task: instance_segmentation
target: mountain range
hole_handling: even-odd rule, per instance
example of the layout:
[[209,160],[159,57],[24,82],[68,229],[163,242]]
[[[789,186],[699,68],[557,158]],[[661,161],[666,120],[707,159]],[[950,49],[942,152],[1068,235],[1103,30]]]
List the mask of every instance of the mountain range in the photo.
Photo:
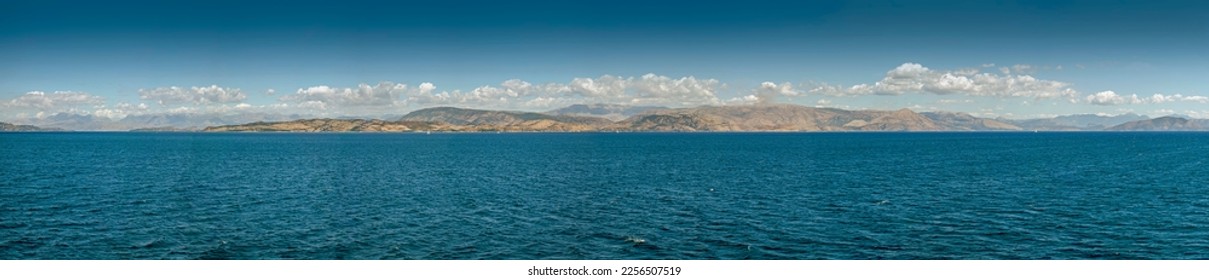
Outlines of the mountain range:
[[1055,118],[1014,121],[1001,119],[980,118],[965,113],[935,112],[918,113],[907,109],[892,111],[864,110],[848,110],[787,105],[708,106],[676,109],[651,107],[638,110],[629,110],[623,106],[607,107],[599,105],[574,106],[544,113],[513,111],[484,110],[448,107],[440,107],[417,110],[392,121],[355,119],[313,119],[278,122],[258,122],[249,124],[207,127],[205,131],[525,131],[548,132],[609,131],[891,131],[1011,131],[1036,130],[1207,130],[1209,120],[1190,120],[1172,117],[1150,119],[1136,115],[1107,116],[1091,115],[1078,115]]
[[[133,115],[118,119],[89,115],[62,113],[40,118],[23,119],[18,122],[39,129],[81,130],[184,131],[206,130],[211,131],[1019,131],[1066,131],[1137,130],[1148,131],[1171,130],[1209,130],[1209,120],[1170,116],[1152,119],[1144,115],[1126,114],[1113,116],[1085,114],[1021,120],[982,118],[959,112],[916,112],[905,109],[893,111],[865,110],[848,110],[781,104],[733,106],[707,106],[691,108],[675,108],[605,104],[571,106],[544,112],[487,110],[447,107],[428,108],[384,119],[357,117],[315,119],[311,116],[258,113],[218,114],[172,113]],[[33,129],[9,124],[3,128],[8,130]]]
[[1120,114],[1122,115],[1111,116],[1092,114],[1081,114],[1061,116],[1050,118],[1042,118],[1018,120],[998,119],[1001,121],[1016,125],[1028,130],[1061,131],[1072,131],[1103,130],[1113,126],[1128,122],[1151,119],[1149,117],[1132,113]]
[[1150,119],[1139,120],[1128,122],[1107,128],[1106,130],[1117,131],[1209,131],[1209,119],[1188,119],[1180,117],[1169,116]]
[[59,129],[47,128],[43,128],[35,126],[29,125],[18,125],[2,122],[0,122],[0,131],[8,132],[11,131],[23,132],[28,131],[59,131]]
[[117,119],[93,115],[66,113],[59,113],[40,118],[30,118],[17,120],[21,123],[46,128],[54,128],[63,130],[84,131],[123,131],[127,130],[150,131],[197,131],[209,126],[239,124],[260,121],[286,121],[304,118],[309,116],[259,113],[214,114],[192,113],[167,113],[132,115]]
[[667,107],[657,106],[632,106],[612,104],[577,104],[562,108],[545,112],[545,114],[550,115],[576,116],[597,117],[608,119],[614,121],[619,121],[632,116],[637,115],[650,110],[667,109]]

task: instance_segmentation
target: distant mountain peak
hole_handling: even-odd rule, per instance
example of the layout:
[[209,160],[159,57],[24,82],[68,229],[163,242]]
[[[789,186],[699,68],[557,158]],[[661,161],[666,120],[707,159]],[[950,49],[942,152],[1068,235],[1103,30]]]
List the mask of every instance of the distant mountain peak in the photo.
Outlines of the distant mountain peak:
[[36,126],[28,125],[22,125],[12,124],[4,122],[0,122],[0,131],[58,131],[59,129],[48,128],[44,128]]
[[598,117],[616,121],[620,120],[649,111],[656,110],[668,109],[667,107],[657,106],[636,106],[616,104],[597,103],[593,104],[577,104],[545,112],[550,115],[564,115],[575,116]]
[[1144,120],[1149,119],[1149,117],[1132,113],[1125,113],[1117,115],[1095,114],[1078,114],[1058,116],[1049,118],[1042,118],[1019,120],[1003,120],[1030,130],[1101,130],[1131,121]]
[[1205,131],[1209,130],[1209,120],[1199,119],[1191,119],[1174,116],[1165,116],[1152,119],[1140,120],[1128,122],[1108,128],[1108,130],[1121,131]]
[[432,122],[444,123],[454,125],[518,125],[535,121],[550,121],[573,124],[596,125],[611,123],[608,119],[577,116],[554,116],[546,114],[531,112],[507,111],[498,111],[449,107],[436,107],[414,111],[400,118],[401,121]]

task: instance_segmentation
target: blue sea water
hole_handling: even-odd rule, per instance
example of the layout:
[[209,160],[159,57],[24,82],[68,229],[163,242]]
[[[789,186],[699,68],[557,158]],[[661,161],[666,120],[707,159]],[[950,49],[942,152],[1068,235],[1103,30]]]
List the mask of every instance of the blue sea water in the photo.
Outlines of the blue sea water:
[[0,133],[0,259],[1208,259],[1209,251],[1209,133],[737,133],[393,134],[189,133]]

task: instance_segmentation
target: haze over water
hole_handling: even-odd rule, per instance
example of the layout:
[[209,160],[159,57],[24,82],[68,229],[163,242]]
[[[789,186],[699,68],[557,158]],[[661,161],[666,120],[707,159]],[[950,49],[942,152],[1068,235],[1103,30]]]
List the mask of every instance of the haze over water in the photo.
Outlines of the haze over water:
[[1209,133],[784,133],[380,134],[2,133],[0,141],[0,259],[1205,259],[1209,257],[1209,191],[1206,180]]

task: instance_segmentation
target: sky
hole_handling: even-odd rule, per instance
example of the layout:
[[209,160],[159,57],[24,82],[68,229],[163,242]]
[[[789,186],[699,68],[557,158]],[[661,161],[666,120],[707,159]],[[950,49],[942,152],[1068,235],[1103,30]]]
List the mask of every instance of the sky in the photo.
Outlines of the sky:
[[574,104],[601,103],[682,107],[780,103],[847,109],[954,111],[988,117],[1029,118],[1073,114],[1178,114],[1209,119],[1209,1],[649,1],[247,1],[0,1],[0,121],[41,118],[61,112],[119,119],[131,115],[170,113],[231,114],[244,112],[301,113],[325,116],[391,116],[434,106],[543,111]]

